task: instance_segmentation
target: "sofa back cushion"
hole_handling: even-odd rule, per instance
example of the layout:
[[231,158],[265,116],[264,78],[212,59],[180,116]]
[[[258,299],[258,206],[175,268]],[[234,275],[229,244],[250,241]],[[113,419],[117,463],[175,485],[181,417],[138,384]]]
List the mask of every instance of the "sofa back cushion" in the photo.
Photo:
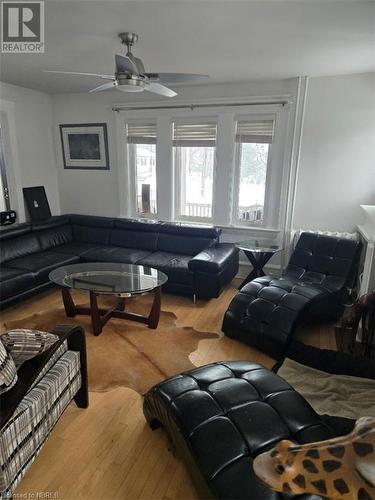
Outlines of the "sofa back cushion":
[[41,251],[41,247],[37,238],[34,233],[27,233],[20,236],[14,237],[15,238],[10,237],[1,241],[0,248],[0,263],[2,264],[5,262],[37,252]]
[[52,228],[41,231],[36,232],[37,237],[40,243],[42,250],[46,250],[52,248],[68,243],[72,241],[73,237],[72,227],[68,223],[63,225],[57,226]]
[[180,223],[165,223],[161,226],[157,246],[158,251],[163,251],[183,254],[192,256],[197,254],[206,248],[212,246],[219,241],[220,230],[212,226],[195,225]]
[[109,241],[110,229],[90,226],[73,225],[73,237],[75,241],[89,243],[99,244],[103,245],[107,245]]
[[157,248],[160,251],[168,252],[187,255],[195,256],[203,250],[213,245],[214,244],[213,240],[206,238],[201,238],[184,236],[169,234],[160,234],[158,239]]
[[156,250],[157,246],[158,233],[152,232],[148,232],[117,229],[112,229],[110,237],[110,245],[154,251]]
[[163,224],[162,222],[151,219],[115,219],[114,224],[114,228],[111,232],[110,243],[111,245],[120,246],[131,248],[136,248],[145,250],[154,251],[157,249],[157,244],[160,228]]
[[70,217],[73,230],[73,239],[76,241],[104,245],[109,244],[110,231],[114,224],[113,219],[104,217],[74,215]]

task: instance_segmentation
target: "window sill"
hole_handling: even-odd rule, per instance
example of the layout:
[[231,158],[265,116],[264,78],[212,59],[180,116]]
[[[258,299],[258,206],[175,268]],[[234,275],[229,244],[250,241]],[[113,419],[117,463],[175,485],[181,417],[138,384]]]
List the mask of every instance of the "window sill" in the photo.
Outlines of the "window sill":
[[215,224],[215,226],[225,230],[240,232],[240,231],[247,232],[255,232],[272,233],[277,234],[281,232],[281,229],[269,228],[253,226],[231,225],[225,225]]

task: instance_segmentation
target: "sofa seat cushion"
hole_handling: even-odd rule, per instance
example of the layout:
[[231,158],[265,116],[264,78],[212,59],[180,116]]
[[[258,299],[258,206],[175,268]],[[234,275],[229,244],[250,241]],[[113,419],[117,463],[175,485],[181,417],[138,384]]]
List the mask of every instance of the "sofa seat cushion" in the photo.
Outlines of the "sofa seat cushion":
[[13,269],[2,267],[0,270],[0,296],[2,300],[10,297],[15,296],[24,291],[30,288],[32,288],[35,281],[35,278],[33,273],[24,269]]
[[109,262],[130,264],[134,264],[146,257],[152,253],[149,251],[129,248],[106,246],[104,246],[99,248],[95,248],[87,251],[81,255],[82,260],[86,261],[95,262]]
[[335,437],[334,432],[299,394],[287,383],[271,371],[256,363],[244,361],[228,361],[204,366],[166,380],[153,388],[146,394],[144,401],[144,411],[147,421],[155,428],[159,423],[163,426],[173,440],[181,434],[188,445],[183,453],[189,466],[194,462],[215,498],[226,499],[278,499],[284,497],[269,490],[253,473],[252,462],[257,455],[270,448],[283,439],[290,439],[301,444]]
[[81,256],[84,253],[90,250],[104,247],[104,245],[97,245],[92,243],[78,242],[72,242],[50,249],[53,251],[62,254]]
[[189,271],[188,264],[191,259],[191,255],[185,255],[166,252],[155,252],[140,261],[137,264],[143,265],[155,268],[167,274],[168,278],[168,282],[172,282],[191,285],[193,282],[193,273]]
[[76,256],[58,253],[54,251],[42,251],[44,252],[39,252],[10,261],[6,264],[10,267],[20,269],[25,269],[30,272],[34,273],[36,283],[37,282],[46,281],[46,280],[50,271],[60,266],[76,262],[80,259]]

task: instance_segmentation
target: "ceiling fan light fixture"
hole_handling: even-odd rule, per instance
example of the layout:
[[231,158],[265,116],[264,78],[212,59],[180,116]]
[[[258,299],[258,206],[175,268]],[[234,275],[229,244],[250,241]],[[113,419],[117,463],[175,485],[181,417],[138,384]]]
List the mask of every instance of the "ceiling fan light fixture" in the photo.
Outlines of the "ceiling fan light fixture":
[[116,88],[121,91],[128,92],[142,92],[145,88],[146,85],[145,82],[139,79],[132,79],[127,78],[123,79],[118,79],[117,82]]

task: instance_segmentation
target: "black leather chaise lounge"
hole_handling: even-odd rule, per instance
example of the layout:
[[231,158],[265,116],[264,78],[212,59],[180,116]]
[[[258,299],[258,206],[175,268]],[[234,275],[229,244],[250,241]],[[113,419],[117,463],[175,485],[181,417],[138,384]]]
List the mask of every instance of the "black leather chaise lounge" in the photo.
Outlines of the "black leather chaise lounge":
[[317,321],[335,321],[342,315],[344,293],[347,286],[352,285],[361,250],[361,244],[357,241],[304,232],[300,237],[287,267],[280,278],[276,279],[269,276],[257,278],[245,285],[233,299],[225,314],[222,329],[225,335],[237,339],[266,353],[277,360],[284,354],[294,332],[299,325]]
[[[259,454],[270,449],[283,439],[288,439],[301,444],[328,439],[349,433],[353,429],[354,421],[347,418],[317,414],[301,395],[278,375],[258,364],[246,361],[225,361],[204,366],[168,379],[154,387],[146,394],[144,402],[144,413],[147,421],[152,429],[163,427],[189,470],[201,499],[212,498],[226,500],[289,500],[291,495],[272,492],[255,476],[252,465],[254,458]],[[317,349],[293,342],[287,357],[327,372],[371,379],[375,379],[375,367],[369,359],[355,358],[348,354]],[[300,495],[294,498],[309,500],[322,500],[318,495]]]
[[54,216],[43,223],[25,223],[12,226],[3,226],[0,231],[0,258],[1,270],[0,274],[1,308],[52,285],[47,278],[50,271],[60,266],[81,261],[90,262],[115,262],[151,266],[168,274],[168,281],[164,287],[166,291],[193,295],[203,298],[218,297],[223,287],[231,281],[238,271],[238,251],[233,244],[219,242],[221,230],[213,226],[193,225],[178,223],[169,223],[152,220],[117,219],[113,218],[77,215]]

